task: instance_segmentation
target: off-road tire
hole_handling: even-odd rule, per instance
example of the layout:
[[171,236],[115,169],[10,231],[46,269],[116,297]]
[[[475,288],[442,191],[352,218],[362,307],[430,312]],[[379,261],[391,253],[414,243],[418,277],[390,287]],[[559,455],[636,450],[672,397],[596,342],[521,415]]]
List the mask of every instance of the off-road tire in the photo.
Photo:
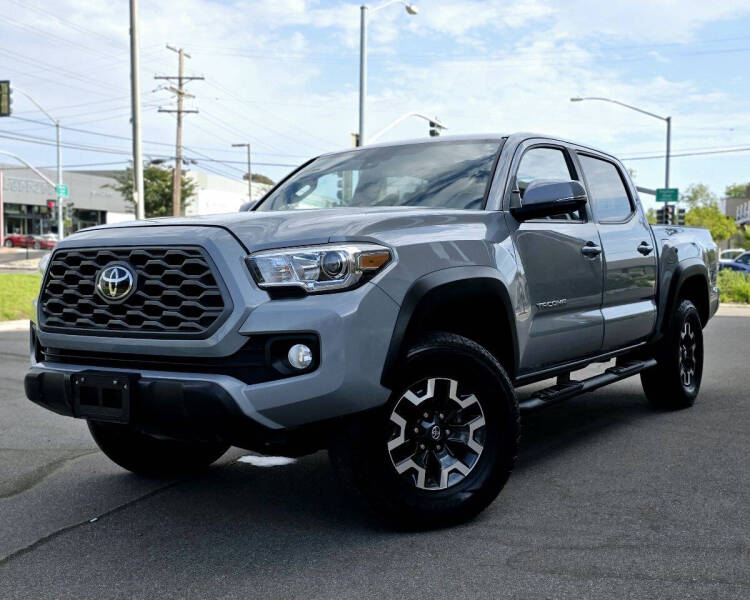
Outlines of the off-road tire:
[[703,340],[700,316],[694,304],[689,300],[682,300],[670,321],[669,328],[656,354],[657,362],[656,366],[641,373],[641,380],[646,397],[653,406],[662,410],[677,410],[687,408],[693,405],[699,393],[703,366]]
[[156,438],[136,431],[126,425],[89,421],[88,426],[94,440],[107,457],[123,468],[134,473],[154,477],[174,477],[198,472],[207,468],[224,454],[229,447],[227,444],[183,441]]
[[[434,333],[425,337],[407,352],[388,403],[383,408],[348,421],[334,438],[329,449],[331,461],[340,478],[382,517],[399,528],[420,529],[448,526],[471,519],[491,503],[507,482],[518,451],[520,428],[518,403],[509,377],[498,361],[480,345],[467,338],[450,333]],[[470,423],[462,420],[463,407],[442,415],[436,407],[430,418],[444,419],[441,453],[432,448],[434,458],[427,457],[430,447],[429,437],[418,437],[416,422],[403,436],[398,433],[407,431],[406,425],[394,425],[393,417],[399,402],[405,401],[406,393],[414,389],[426,390],[414,409],[419,413],[418,420],[427,415],[429,406],[444,406],[458,398],[474,412]],[[395,462],[389,442],[403,443],[408,453],[415,447],[414,460],[423,460],[422,466],[436,465],[440,477],[432,480],[433,488],[419,487],[420,476],[414,470],[396,471],[407,461]],[[470,468],[458,459],[468,442],[457,449],[448,429],[450,419],[458,423],[451,435],[466,440],[471,437],[473,445],[480,449],[477,457],[471,451],[466,454],[473,463]],[[428,448],[420,453],[420,441],[425,441]],[[423,472],[421,479],[423,486],[430,484]],[[447,487],[441,489],[437,480],[444,481]],[[457,465],[469,473],[456,472]],[[450,463],[448,468],[442,469],[443,461]],[[444,394],[447,384],[449,392],[447,401]],[[450,471],[450,476],[442,475],[442,471]]]

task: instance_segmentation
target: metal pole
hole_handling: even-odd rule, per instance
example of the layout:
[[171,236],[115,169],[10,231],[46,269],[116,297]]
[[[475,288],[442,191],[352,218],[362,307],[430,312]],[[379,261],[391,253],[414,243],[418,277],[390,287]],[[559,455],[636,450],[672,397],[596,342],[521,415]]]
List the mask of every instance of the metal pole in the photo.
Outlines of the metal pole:
[[4,246],[5,229],[4,218],[4,210],[3,187],[3,173],[0,169],[0,247]]
[[[671,115],[665,118],[667,127],[666,146],[665,180],[665,188],[669,188],[670,172],[670,164],[671,142]],[[668,203],[665,203],[665,222],[668,222],[667,213],[667,209]],[[675,206],[675,213],[677,209],[677,203]]]
[[130,49],[131,71],[131,114],[133,161],[134,191],[136,218],[142,221],[145,217],[145,202],[142,153],[141,124],[140,81],[138,24],[137,11],[137,0],[130,0]]
[[63,206],[64,198],[61,193],[61,187],[63,184],[61,155],[61,130],[59,121],[56,121],[57,158],[57,182],[56,193],[58,213],[58,240],[62,241],[64,238],[64,208]]
[[250,143],[247,146],[247,196],[248,200],[253,201],[253,168],[252,164],[250,160]]
[[365,4],[360,7],[361,14],[360,31],[360,69],[359,102],[359,123],[358,146],[364,145],[365,141],[365,114],[366,92],[367,66],[366,48],[367,42],[366,38],[367,16],[368,7]]

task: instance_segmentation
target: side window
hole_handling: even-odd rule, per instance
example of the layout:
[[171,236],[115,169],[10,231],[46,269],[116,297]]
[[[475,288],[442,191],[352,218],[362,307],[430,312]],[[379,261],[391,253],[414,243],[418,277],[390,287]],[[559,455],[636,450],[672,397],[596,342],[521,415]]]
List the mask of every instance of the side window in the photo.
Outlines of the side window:
[[599,222],[615,222],[627,219],[633,211],[633,207],[622,178],[618,169],[613,163],[586,155],[578,155],[589,188],[590,200],[593,204],[596,217]]
[[[570,167],[563,151],[558,148],[535,147],[525,152],[521,159],[516,175],[515,182],[522,199],[527,187],[536,180],[551,180],[566,181],[577,178]],[[547,219],[560,220],[584,220],[581,211],[576,210],[571,212],[547,217]]]

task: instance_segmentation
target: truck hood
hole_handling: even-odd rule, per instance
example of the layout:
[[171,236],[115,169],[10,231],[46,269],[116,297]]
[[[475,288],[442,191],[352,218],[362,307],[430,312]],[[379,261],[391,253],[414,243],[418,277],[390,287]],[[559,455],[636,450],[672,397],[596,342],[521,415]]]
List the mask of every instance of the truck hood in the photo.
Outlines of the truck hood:
[[139,229],[153,227],[187,226],[204,227],[219,227],[229,231],[250,251],[268,248],[352,240],[382,240],[386,242],[400,231],[409,228],[465,225],[479,225],[486,212],[478,211],[436,209],[422,209],[406,207],[382,207],[378,208],[355,208],[265,212],[246,212],[188,217],[175,217],[126,222],[85,229],[86,233],[101,230],[128,228]]

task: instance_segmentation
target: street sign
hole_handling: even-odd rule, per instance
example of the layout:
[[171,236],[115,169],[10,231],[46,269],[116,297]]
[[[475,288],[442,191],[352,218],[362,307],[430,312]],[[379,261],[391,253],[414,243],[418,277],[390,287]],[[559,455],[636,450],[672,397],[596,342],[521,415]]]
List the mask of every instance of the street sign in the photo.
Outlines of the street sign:
[[679,192],[678,188],[657,188],[656,191],[656,202],[673,203],[677,203],[679,199]]
[[66,198],[69,196],[69,192],[68,187],[69,186],[61,184],[56,186],[56,193],[58,197]]

